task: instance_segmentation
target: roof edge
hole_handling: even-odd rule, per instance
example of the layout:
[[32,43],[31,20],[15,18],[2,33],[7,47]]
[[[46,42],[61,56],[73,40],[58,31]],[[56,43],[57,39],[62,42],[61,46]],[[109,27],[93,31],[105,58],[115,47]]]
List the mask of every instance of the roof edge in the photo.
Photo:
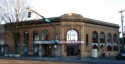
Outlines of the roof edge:
[[119,28],[121,27],[117,24],[112,23],[103,21],[93,19],[87,18],[86,17],[84,22],[87,23],[99,25],[111,27],[115,28]]

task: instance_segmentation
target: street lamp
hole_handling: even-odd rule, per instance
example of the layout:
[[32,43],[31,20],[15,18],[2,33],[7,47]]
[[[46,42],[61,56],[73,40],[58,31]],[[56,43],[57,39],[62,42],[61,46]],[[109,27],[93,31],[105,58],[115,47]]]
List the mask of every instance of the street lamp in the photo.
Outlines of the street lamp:
[[124,51],[124,38],[123,27],[123,13],[125,10],[122,10],[118,13],[121,13],[121,20],[122,32],[121,31],[122,37],[122,48]]

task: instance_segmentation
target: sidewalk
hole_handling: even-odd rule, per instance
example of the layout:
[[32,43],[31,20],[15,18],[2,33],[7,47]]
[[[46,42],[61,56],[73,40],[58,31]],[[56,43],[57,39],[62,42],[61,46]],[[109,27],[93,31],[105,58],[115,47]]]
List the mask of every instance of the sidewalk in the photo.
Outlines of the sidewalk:
[[27,60],[40,61],[54,61],[61,62],[59,61],[64,62],[77,62],[90,61],[104,61],[113,60],[113,58],[83,58],[79,60],[78,61],[77,57],[75,58],[69,58],[71,57],[66,58],[58,57],[30,57],[32,56],[24,57],[25,56],[17,57],[8,57],[0,56],[0,59],[10,59],[23,60]]

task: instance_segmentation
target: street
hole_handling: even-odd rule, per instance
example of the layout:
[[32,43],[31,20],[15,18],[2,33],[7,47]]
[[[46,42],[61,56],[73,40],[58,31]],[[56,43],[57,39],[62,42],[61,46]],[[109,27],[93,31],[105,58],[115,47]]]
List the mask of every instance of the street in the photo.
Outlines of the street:
[[22,60],[20,59],[16,60],[18,59],[0,59],[0,64],[125,64],[125,60],[121,60],[111,59],[93,59],[91,58],[89,59],[75,60],[52,60],[54,61],[48,60],[49,61],[45,60],[46,61],[42,60],[33,60],[25,59],[27,60],[23,59]]
[[61,62],[49,61],[37,61],[25,60],[18,60],[6,59],[0,59],[0,64],[82,64],[84,63],[74,62]]
[[88,64],[125,64],[125,60],[121,60],[111,59],[102,60],[104,59],[99,59],[97,60],[93,60],[89,61],[91,60],[83,61],[83,63]]

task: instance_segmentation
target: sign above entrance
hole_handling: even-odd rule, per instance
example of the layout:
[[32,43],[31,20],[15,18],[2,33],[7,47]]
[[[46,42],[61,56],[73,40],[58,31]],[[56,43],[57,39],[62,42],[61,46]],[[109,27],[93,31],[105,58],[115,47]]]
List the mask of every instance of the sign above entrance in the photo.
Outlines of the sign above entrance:
[[58,44],[81,44],[85,42],[83,41],[61,41],[55,40],[57,41],[51,40],[49,41],[34,41],[34,44],[55,44],[55,42]]
[[60,41],[61,44],[81,44],[85,42],[83,41],[79,41],[69,40],[67,41]]

